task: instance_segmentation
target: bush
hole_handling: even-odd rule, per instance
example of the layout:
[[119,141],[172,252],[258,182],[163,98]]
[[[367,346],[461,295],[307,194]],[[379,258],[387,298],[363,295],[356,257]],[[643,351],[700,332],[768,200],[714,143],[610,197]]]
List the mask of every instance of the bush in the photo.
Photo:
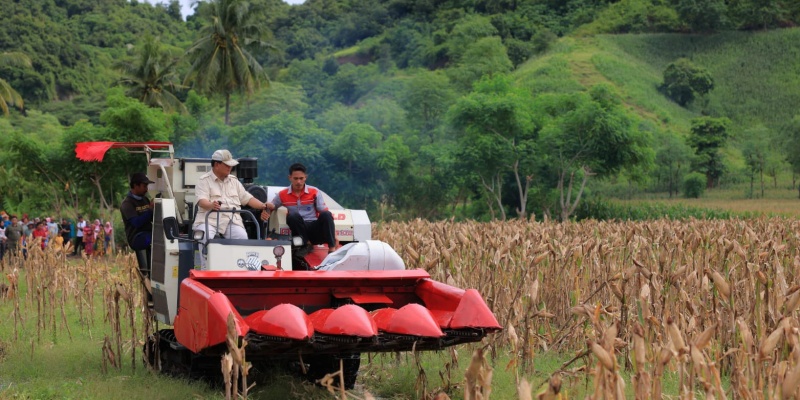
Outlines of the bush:
[[637,221],[663,219],[673,220],[702,219],[725,219],[738,218],[745,219],[759,217],[766,214],[754,212],[736,212],[728,210],[706,208],[689,206],[679,203],[642,202],[638,203],[613,201],[600,198],[592,198],[580,203],[573,217],[578,221],[586,219],[627,221]]
[[682,106],[685,106],[696,98],[705,95],[714,88],[714,83],[713,79],[708,71],[695,65],[689,60],[685,58],[681,58],[668,65],[663,74],[664,81],[660,88],[667,96]]
[[506,47],[508,56],[515,68],[516,67],[528,60],[528,59],[534,51],[534,45],[527,41],[511,38],[503,40]]
[[684,177],[683,184],[683,191],[684,197],[689,198],[698,198],[702,196],[706,187],[707,180],[706,176],[697,172],[693,172],[688,174]]
[[581,26],[577,30],[579,35],[610,33],[636,33],[659,32],[670,32],[679,31],[682,22],[674,9],[667,5],[661,5],[662,1],[644,0],[621,0],[608,6],[592,21]]
[[546,52],[558,39],[557,35],[548,29],[544,28],[539,30],[535,33],[531,39],[531,41],[533,44],[533,53],[540,54]]

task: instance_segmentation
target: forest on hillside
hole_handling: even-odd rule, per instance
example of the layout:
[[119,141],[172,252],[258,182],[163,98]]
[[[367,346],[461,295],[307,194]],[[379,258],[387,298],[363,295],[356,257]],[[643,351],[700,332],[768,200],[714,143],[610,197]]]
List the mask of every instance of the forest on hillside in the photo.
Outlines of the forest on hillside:
[[208,157],[217,148],[229,148],[236,157],[258,157],[260,184],[283,185],[291,162],[304,162],[310,169],[309,183],[321,187],[346,207],[368,209],[374,219],[443,218],[505,219],[549,216],[561,220],[593,216],[584,205],[619,181],[636,190],[698,196],[705,189],[750,181],[752,197],[778,176],[800,173],[800,114],[791,106],[800,100],[800,46],[797,41],[800,3],[786,0],[569,0],[390,0],[310,0],[294,7],[279,0],[216,0],[198,3],[194,14],[183,21],[177,1],[155,6],[133,0],[0,0],[0,206],[11,213],[52,211],[62,215],[112,213],[127,191],[126,174],[144,167],[142,158],[125,154],[111,156],[102,164],[83,164],[74,158],[75,142],[101,140],[126,141],[167,140],[174,143],[179,157]]

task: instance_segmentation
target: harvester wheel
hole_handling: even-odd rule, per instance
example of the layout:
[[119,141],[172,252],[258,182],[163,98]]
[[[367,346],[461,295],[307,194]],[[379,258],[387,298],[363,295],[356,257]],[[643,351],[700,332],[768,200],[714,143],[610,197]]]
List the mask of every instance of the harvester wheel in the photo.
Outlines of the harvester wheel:
[[[317,382],[328,374],[336,373],[340,368],[340,360],[342,361],[345,389],[349,390],[354,388],[355,383],[360,365],[360,353],[354,354],[324,355],[313,356],[309,361],[310,365],[307,374],[308,379],[314,382]],[[334,379],[334,386],[338,386],[340,380]]]

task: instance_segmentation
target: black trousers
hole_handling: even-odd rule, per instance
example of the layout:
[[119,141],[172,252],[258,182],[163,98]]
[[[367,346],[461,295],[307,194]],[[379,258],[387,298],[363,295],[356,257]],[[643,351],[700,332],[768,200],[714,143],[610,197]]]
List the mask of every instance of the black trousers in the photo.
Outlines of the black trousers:
[[73,255],[77,255],[81,251],[84,246],[83,241],[83,237],[81,236],[77,236],[75,242],[75,249],[74,247]]
[[297,213],[290,213],[287,217],[287,223],[294,236],[302,236],[304,243],[310,242],[313,244],[326,244],[332,249],[336,244],[334,232],[334,223],[332,215],[328,210],[320,213],[317,220],[311,221],[306,221]]

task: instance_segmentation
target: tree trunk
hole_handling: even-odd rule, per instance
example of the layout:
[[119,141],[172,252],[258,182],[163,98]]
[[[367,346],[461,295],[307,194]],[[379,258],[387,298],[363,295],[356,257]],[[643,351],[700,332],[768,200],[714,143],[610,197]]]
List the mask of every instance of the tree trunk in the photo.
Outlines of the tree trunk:
[[502,203],[502,186],[501,173],[499,171],[491,177],[491,183],[488,185],[482,175],[481,178],[481,182],[484,188],[487,192],[487,196],[492,214],[492,219],[496,218],[495,217],[492,205],[496,200],[501,216],[501,220],[506,221],[506,215]]
[[455,215],[458,204],[461,200],[464,191],[464,187],[462,186],[459,190],[451,207],[451,215]]
[[226,93],[225,112],[225,125],[229,126],[230,124],[230,93]]
[[521,180],[519,170],[519,160],[515,160],[513,167],[513,170],[516,181],[518,188],[518,193],[520,198],[520,202],[519,206],[516,210],[519,218],[522,219],[526,219],[527,215],[526,207],[530,184],[532,180],[532,176],[526,176],[525,181],[524,188]]
[[572,191],[574,176],[574,171],[570,173],[570,176],[566,196],[564,193],[564,180],[566,171],[562,171],[559,178],[558,187],[560,194],[560,205],[561,209],[560,216],[562,222],[567,221],[576,208],[579,203],[586,185],[588,178],[592,173],[585,167],[581,167],[584,173],[580,188],[573,202],[572,199]]
[[101,185],[101,177],[94,176],[90,178],[90,179],[97,189],[97,192],[99,196],[100,206],[105,209],[110,211],[112,208],[111,204],[107,201],[103,193]]

